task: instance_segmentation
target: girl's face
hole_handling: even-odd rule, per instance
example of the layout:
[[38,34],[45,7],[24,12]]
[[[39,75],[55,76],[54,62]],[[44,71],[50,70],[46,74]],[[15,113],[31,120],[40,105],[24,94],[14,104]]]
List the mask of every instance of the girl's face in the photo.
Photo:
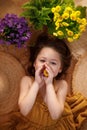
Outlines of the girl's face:
[[51,68],[49,69],[52,69],[52,71],[55,78],[58,74],[59,73],[62,71],[61,62],[60,54],[56,51],[53,49],[49,47],[44,47],[37,56],[37,57],[34,63],[35,70],[36,70],[40,67],[42,66],[43,67],[45,65],[49,65],[47,66]]

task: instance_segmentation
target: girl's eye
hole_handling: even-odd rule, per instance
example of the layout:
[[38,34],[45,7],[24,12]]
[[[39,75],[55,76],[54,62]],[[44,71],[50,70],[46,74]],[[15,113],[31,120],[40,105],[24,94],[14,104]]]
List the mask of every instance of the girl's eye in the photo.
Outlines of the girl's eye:
[[56,65],[56,63],[55,62],[51,62],[52,65]]
[[45,62],[45,60],[41,59],[40,62]]

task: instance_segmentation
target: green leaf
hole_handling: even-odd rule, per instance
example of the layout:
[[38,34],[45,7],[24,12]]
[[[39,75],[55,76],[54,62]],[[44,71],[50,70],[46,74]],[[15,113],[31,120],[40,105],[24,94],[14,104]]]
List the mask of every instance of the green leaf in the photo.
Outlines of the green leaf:
[[74,0],[63,0],[63,4],[64,3],[67,5],[75,6]]
[[86,16],[86,7],[84,6],[85,7],[79,6],[78,7],[77,5],[76,10],[79,10],[81,13],[81,18],[85,18]]
[[30,2],[28,2],[24,4],[23,3],[22,8],[26,8],[25,9],[27,8],[31,5]]
[[62,0],[52,0],[51,5],[51,7],[61,4]]
[[54,22],[46,24],[48,25],[48,30],[49,34],[53,34],[54,31],[55,33],[55,26]]
[[[22,6],[24,9],[22,13],[22,14],[25,18],[26,16],[29,21],[29,23],[30,23],[35,27],[33,28],[40,30],[38,29],[42,29],[45,24],[48,28],[49,33],[52,34],[53,34],[54,31],[55,33],[55,25],[53,21],[51,20],[53,20],[53,16],[54,16],[52,12],[51,13],[51,8],[56,6],[59,5],[62,7],[60,14],[61,15],[66,7],[69,6],[73,8],[73,9],[80,10],[81,12],[81,18],[84,17],[86,17],[86,7],[80,7],[82,6],[75,7],[75,5],[74,0],[28,0],[30,1],[26,3]],[[76,25],[73,23],[71,23],[70,28],[71,28],[75,25],[75,29],[76,27]],[[64,37],[66,35],[65,33]]]

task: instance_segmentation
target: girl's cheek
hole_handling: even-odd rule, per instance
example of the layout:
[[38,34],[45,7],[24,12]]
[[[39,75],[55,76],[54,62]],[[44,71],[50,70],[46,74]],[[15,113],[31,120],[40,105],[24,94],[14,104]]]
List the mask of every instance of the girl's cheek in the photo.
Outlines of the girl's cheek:
[[58,75],[59,71],[58,69],[55,69],[54,73],[56,77]]
[[37,71],[37,69],[42,67],[44,65],[40,63],[41,64],[36,64],[35,68]]

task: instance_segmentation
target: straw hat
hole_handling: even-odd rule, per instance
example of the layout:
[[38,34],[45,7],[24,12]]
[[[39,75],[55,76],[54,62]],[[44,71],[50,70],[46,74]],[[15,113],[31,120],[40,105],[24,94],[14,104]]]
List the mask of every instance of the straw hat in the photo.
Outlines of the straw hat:
[[21,64],[20,63],[16,58],[9,54],[4,52],[0,52],[0,115],[8,113],[16,109],[17,109],[17,103],[19,92],[19,84],[22,77],[23,76],[25,75],[25,72]]
[[79,92],[82,93],[86,98],[87,96],[87,53],[84,54],[84,55],[80,57],[76,65],[75,66],[73,73],[72,80],[72,87],[74,94],[75,92]]

